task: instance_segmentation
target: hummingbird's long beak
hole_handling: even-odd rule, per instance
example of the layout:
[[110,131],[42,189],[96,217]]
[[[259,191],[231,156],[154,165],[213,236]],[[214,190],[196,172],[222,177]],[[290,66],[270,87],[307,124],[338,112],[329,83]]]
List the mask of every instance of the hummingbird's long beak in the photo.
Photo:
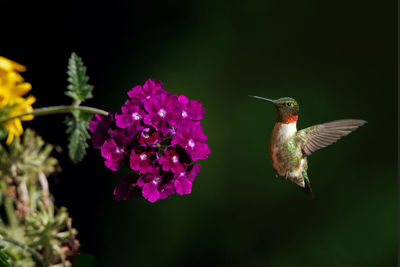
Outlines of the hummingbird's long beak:
[[275,100],[270,99],[258,96],[255,96],[249,95],[249,97],[253,97],[254,98],[259,99],[270,102],[274,104],[275,104]]

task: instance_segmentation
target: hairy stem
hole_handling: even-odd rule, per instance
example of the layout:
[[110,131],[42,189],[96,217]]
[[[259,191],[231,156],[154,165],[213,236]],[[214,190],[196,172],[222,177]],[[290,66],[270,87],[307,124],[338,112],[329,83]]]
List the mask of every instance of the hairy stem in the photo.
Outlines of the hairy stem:
[[42,201],[44,205],[46,208],[50,205],[49,192],[49,188],[47,179],[44,173],[42,172],[40,172],[39,175],[39,179],[42,189]]
[[3,202],[4,200],[4,206],[8,222],[11,228],[14,228],[18,226],[18,218],[16,217],[13,203],[13,199],[9,196],[8,191],[8,187],[6,181],[2,181],[0,184],[2,193],[3,192],[5,192]]
[[10,228],[15,228],[18,226],[18,222],[13,205],[13,201],[9,197],[5,197],[4,202],[5,209],[7,218],[10,226],[12,227]]
[[27,251],[31,254],[34,259],[39,265],[40,266],[45,267],[46,265],[44,261],[42,256],[37,252],[26,245],[16,240],[9,237],[4,236],[3,239],[5,241],[14,244],[14,245],[19,247],[26,251]]
[[94,114],[101,114],[106,115],[109,113],[103,110],[91,107],[85,106],[77,106],[75,102],[74,105],[66,105],[54,106],[39,108],[34,109],[32,112],[22,113],[17,115],[6,117],[0,119],[0,123],[13,119],[20,118],[24,116],[30,115],[39,116],[55,114],[70,113],[76,110],[78,110],[82,112]]
[[17,208],[16,213],[22,217],[23,218],[27,217],[30,213],[29,206],[29,195],[27,185],[25,181],[21,181],[19,185],[19,197],[17,203]]

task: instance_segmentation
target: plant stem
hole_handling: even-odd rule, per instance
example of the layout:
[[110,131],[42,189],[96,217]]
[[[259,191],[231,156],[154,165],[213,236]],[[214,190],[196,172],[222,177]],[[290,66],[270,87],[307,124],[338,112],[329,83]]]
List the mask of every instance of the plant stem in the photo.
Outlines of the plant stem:
[[46,265],[43,259],[42,255],[41,255],[37,252],[26,245],[21,243],[18,241],[9,237],[4,236],[3,239],[5,241],[13,244],[29,252],[35,260],[39,265],[40,266],[45,267]]
[[8,221],[11,228],[16,228],[18,224],[17,218],[15,215],[15,211],[13,205],[12,199],[8,198],[10,197],[5,197],[4,201],[5,209]]
[[76,104],[72,105],[67,105],[53,106],[34,109],[32,112],[22,113],[17,115],[6,117],[0,119],[0,123],[2,123],[9,120],[18,118],[29,115],[39,116],[55,114],[66,113],[70,113],[74,111],[74,110],[78,110],[86,113],[107,115],[109,113],[105,111],[100,109],[99,109],[86,106],[76,106]]
[[8,189],[8,185],[7,187],[6,181],[2,180],[0,184],[1,190],[4,194],[4,206],[8,222],[11,228],[16,228],[18,225],[18,220],[15,214],[15,212],[13,204],[13,200],[7,195]]

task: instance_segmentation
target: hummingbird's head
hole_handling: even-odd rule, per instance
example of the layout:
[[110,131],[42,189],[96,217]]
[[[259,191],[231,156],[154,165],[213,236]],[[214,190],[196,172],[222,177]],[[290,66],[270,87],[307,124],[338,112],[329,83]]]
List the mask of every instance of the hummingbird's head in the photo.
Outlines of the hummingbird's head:
[[250,96],[252,97],[270,102],[274,105],[276,113],[276,118],[277,122],[285,123],[286,124],[296,122],[298,118],[299,110],[299,106],[296,100],[292,98],[288,97],[278,98],[280,99],[275,100],[261,97],[257,96]]

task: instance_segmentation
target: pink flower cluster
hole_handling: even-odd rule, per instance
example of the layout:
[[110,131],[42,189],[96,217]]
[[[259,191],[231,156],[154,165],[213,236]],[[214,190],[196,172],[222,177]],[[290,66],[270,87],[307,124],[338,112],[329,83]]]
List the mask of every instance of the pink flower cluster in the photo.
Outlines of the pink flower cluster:
[[154,202],[160,199],[164,199],[173,194],[190,194],[193,182],[200,169],[200,165],[193,163],[200,159],[206,159],[211,152],[206,142],[207,138],[203,131],[200,121],[203,117],[205,112],[200,101],[190,100],[185,96],[171,95],[168,91],[164,90],[161,82],[148,79],[143,86],[138,85],[128,92],[129,98],[122,107],[120,112],[111,112],[107,115],[96,114],[89,124],[94,148],[100,149],[106,165],[109,169],[116,171],[120,169],[125,162],[134,173],[120,179],[119,183],[115,189],[114,194],[117,200],[123,200],[139,196],[141,193],[149,202]]

